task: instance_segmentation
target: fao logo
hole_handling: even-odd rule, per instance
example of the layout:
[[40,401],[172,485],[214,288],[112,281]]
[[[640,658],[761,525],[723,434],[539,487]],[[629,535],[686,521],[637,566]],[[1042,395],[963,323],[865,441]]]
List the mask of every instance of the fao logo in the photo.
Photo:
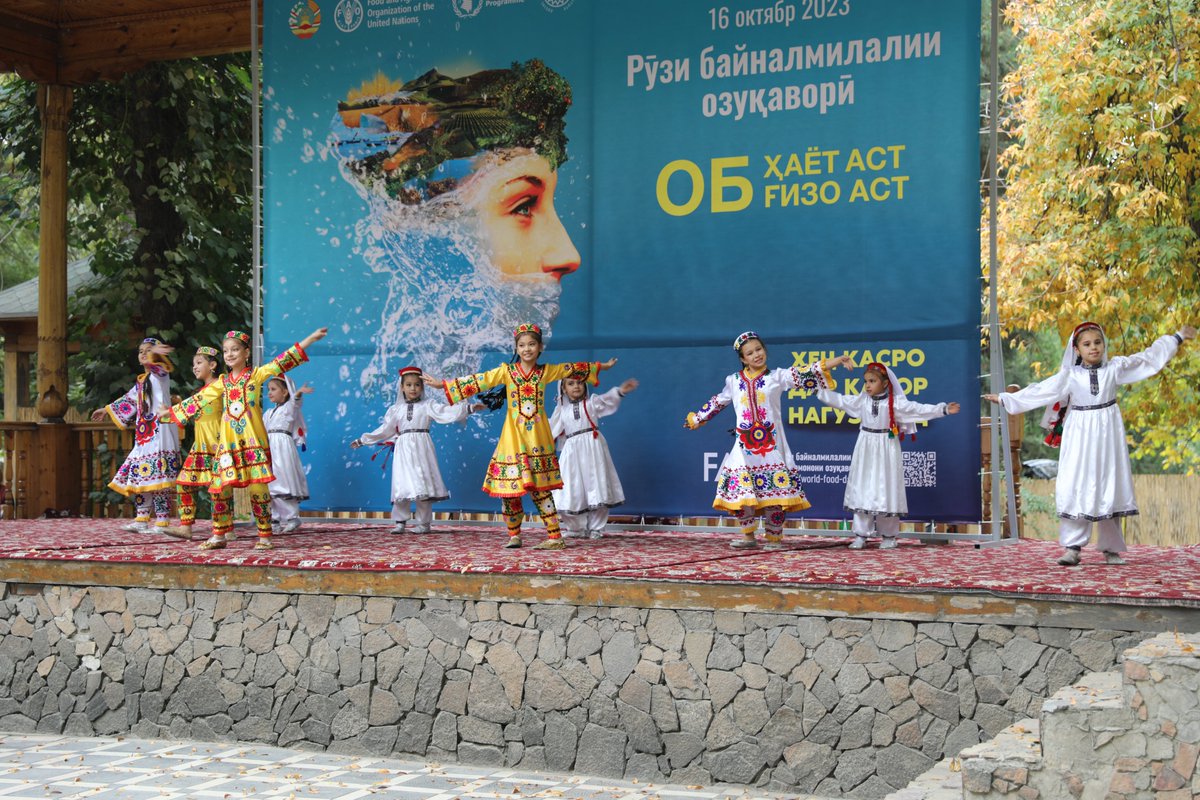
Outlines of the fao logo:
[[573,4],[574,0],[542,0],[542,4],[546,11],[551,12],[565,10]]
[[334,17],[335,23],[339,30],[346,33],[352,32],[358,28],[364,18],[364,10],[360,0],[340,0],[336,7]]
[[485,0],[451,0],[452,7],[456,15],[460,18],[468,18],[476,16],[482,8]]

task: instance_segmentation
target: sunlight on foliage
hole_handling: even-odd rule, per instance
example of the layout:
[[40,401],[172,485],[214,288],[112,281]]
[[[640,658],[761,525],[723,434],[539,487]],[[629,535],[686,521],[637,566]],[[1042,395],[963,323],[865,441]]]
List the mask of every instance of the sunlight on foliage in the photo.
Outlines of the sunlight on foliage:
[[[1007,188],[999,211],[1000,315],[1010,333],[1056,330],[1061,337],[1079,322],[1090,318],[1105,327],[1111,354],[1132,354],[1147,348],[1156,337],[1199,322],[1197,278],[1200,248],[1200,14],[1196,0],[1079,0],[1008,0],[1004,16],[1021,39],[1017,68],[1010,72],[1002,87],[1009,131],[1015,142],[1000,157]],[[1195,410],[1200,364],[1195,342],[1185,345],[1160,376],[1127,389],[1120,398],[1135,458],[1158,457],[1164,466],[1200,467],[1200,454],[1191,443],[1200,436],[1200,417]],[[1057,359],[1040,364],[1041,378],[1058,367]]]

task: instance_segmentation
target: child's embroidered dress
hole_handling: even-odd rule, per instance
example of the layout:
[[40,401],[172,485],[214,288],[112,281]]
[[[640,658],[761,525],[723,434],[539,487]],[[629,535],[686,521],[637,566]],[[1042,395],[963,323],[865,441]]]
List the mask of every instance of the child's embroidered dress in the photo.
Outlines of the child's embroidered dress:
[[170,401],[170,376],[164,368],[156,364],[146,364],[146,371],[137,377],[134,386],[119,399],[105,407],[110,419],[121,429],[134,428],[134,445],[109,485],[111,489],[125,496],[174,490],[182,459],[178,429],[175,425],[158,422],[157,410]]
[[507,363],[486,372],[444,382],[447,399],[452,404],[470,398],[483,391],[502,385],[506,387],[506,417],[499,441],[489,464],[482,489],[485,493],[498,498],[518,498],[527,493],[553,490],[562,486],[560,469],[545,409],[545,389],[552,382],[566,378],[582,380],[594,385],[598,382],[599,362],[576,362],[550,365],[536,365],[527,374],[519,363]]
[[693,428],[708,421],[727,406],[733,404],[736,421],[736,442],[719,469],[713,508],[736,513],[743,509],[761,509],[776,506],[786,511],[810,508],[800,481],[800,476],[783,431],[780,397],[784,391],[794,389],[810,391],[833,386],[833,379],[822,360],[805,366],[773,370],[755,375],[744,369],[728,377],[721,392],[688,416],[689,426]]
[[307,356],[298,344],[281,353],[271,363],[258,367],[247,367],[237,376],[225,374],[194,395],[170,408],[169,415],[172,420],[182,423],[201,415],[207,404],[224,402],[210,491],[215,494],[226,488],[268,483],[274,480],[266,430],[263,420],[263,401],[266,395],[266,381],[292,369],[307,361]]

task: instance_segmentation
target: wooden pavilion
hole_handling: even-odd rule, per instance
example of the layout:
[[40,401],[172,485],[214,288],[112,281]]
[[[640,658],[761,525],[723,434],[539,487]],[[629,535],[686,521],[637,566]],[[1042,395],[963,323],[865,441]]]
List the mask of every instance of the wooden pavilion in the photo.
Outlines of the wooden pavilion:
[[252,42],[252,19],[261,19],[261,0],[6,0],[0,8],[0,69],[39,83],[38,102],[43,129],[41,176],[37,333],[36,406],[41,423],[3,423],[0,487],[9,486],[13,511],[80,510],[83,491],[81,472],[87,469],[78,431],[62,419],[67,411],[67,186],[70,179],[67,136],[71,115],[73,87],[97,81],[115,79],[153,62],[249,50]]

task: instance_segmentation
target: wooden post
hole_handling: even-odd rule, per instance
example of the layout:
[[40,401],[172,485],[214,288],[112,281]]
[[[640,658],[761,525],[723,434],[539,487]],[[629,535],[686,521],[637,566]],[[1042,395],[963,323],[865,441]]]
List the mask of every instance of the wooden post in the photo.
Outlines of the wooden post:
[[44,421],[38,426],[37,440],[33,450],[33,481],[30,487],[29,514],[34,517],[46,510],[75,513],[79,509],[80,489],[78,440],[63,419],[68,409],[67,348],[66,214],[67,210],[68,128],[73,97],[71,87],[55,84],[41,84],[38,91],[38,101],[43,127],[43,142],[41,168],[39,298],[38,306],[37,409]]
[[41,84],[37,92],[43,127],[43,141],[41,165],[37,386],[39,414],[47,421],[61,423],[67,410],[67,324],[66,239],[68,128],[73,97],[71,87],[53,84]]

